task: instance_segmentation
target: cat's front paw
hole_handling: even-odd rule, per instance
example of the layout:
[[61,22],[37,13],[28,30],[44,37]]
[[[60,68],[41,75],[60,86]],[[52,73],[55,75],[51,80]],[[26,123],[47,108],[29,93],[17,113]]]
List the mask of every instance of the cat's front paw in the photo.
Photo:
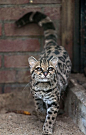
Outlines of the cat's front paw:
[[52,133],[42,133],[42,135],[52,135]]
[[50,129],[44,127],[43,130],[42,135],[52,135],[52,129],[48,128]]
[[48,132],[44,133],[43,131],[42,135],[52,135],[52,133],[46,133]]

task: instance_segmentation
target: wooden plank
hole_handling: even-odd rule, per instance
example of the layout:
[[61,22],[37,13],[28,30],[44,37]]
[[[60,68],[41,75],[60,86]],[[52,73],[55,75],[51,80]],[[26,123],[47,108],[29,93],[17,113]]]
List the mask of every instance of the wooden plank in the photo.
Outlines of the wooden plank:
[[75,8],[74,21],[74,40],[73,53],[73,71],[76,72],[80,72],[80,31],[79,33],[80,29],[80,25],[79,27],[80,23],[79,25],[80,21],[79,23],[80,18],[79,9],[79,3],[80,5],[79,0],[76,0],[75,3]]
[[65,47],[69,54],[72,61],[73,61],[73,39],[74,25],[74,5],[75,1],[69,0],[64,0],[66,1],[62,0],[62,45]]

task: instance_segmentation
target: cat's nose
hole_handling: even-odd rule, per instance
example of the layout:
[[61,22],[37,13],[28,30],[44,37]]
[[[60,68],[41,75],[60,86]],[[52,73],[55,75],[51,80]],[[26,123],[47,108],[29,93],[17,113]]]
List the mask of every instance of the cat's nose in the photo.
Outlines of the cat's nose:
[[45,77],[46,77],[48,73],[46,72],[44,72]]

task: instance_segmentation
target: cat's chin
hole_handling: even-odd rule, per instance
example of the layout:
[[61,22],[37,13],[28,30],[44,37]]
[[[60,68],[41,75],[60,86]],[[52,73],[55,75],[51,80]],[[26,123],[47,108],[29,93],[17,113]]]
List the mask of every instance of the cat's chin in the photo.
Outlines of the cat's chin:
[[46,78],[38,80],[38,82],[50,82],[50,80]]

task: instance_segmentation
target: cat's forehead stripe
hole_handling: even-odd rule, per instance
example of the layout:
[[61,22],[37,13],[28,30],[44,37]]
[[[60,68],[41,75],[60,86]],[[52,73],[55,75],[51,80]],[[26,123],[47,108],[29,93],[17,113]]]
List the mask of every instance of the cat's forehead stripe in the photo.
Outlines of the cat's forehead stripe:
[[40,66],[46,64],[44,65],[49,65],[49,60],[48,60],[44,58],[40,60]]

